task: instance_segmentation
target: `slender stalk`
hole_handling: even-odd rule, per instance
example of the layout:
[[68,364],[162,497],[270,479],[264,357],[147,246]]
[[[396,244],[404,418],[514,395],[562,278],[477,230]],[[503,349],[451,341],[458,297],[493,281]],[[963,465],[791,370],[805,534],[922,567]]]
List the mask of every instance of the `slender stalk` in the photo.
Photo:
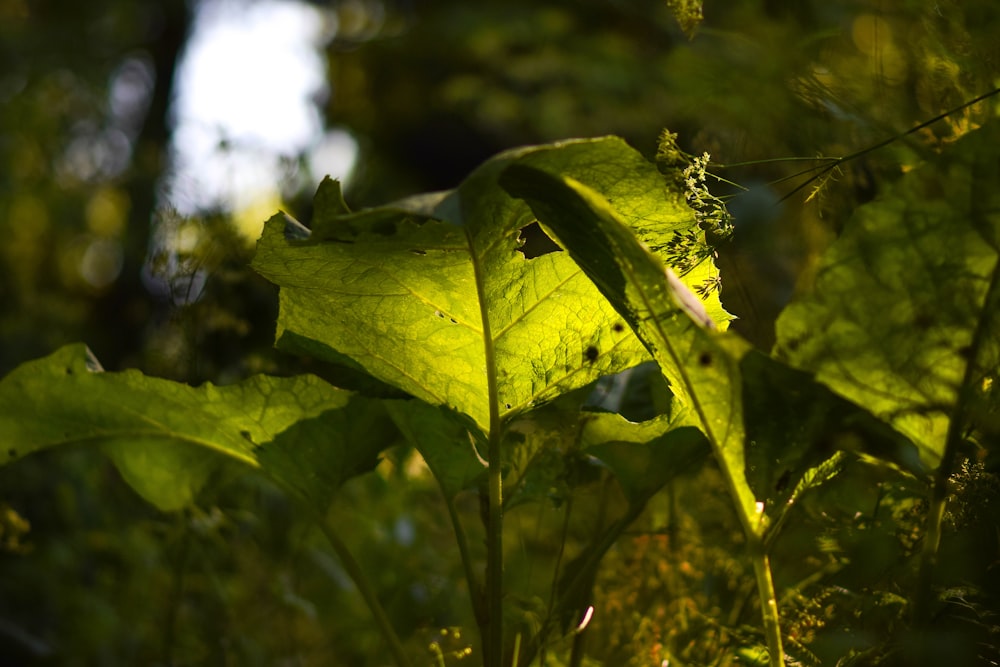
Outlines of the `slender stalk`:
[[[930,621],[933,596],[933,578],[942,532],[942,523],[948,495],[948,484],[955,465],[959,449],[971,420],[970,409],[975,400],[976,384],[981,381],[982,367],[977,363],[980,353],[987,345],[989,333],[995,330],[997,317],[995,313],[1000,305],[1000,272],[993,271],[969,349],[971,353],[958,394],[955,408],[952,412],[941,461],[935,472],[930,505],[927,518],[911,620],[918,628],[927,625]],[[980,218],[985,213],[976,207],[971,212],[973,218]]]
[[469,592],[474,614],[478,625],[483,626],[485,610],[482,605],[482,590],[478,578],[476,577],[468,547],[468,542],[465,532],[455,508],[453,498],[446,498],[446,505],[453,528]]
[[758,591],[763,619],[763,625],[769,653],[769,667],[784,667],[784,656],[777,601],[768,556],[762,539],[755,534],[748,536],[748,550],[753,565]]
[[392,655],[398,667],[412,667],[409,659],[379,600],[371,583],[344,543],[330,527],[324,517],[316,515],[317,524],[337,555],[344,569],[353,582],[372,613],[377,627],[385,640]]
[[564,601],[579,599],[582,587],[592,583],[593,575],[599,563],[629,525],[635,520],[645,507],[645,503],[640,503],[629,508],[625,515],[608,526],[601,536],[591,541],[585,549],[586,561],[580,565],[576,574],[562,589],[552,605],[541,627],[525,648],[524,664],[533,664],[536,655],[544,655],[544,649],[548,636],[552,632],[559,617],[555,612],[563,609]]
[[[501,667],[503,659],[503,512],[501,446],[503,424],[500,414],[496,358],[487,296],[485,268],[473,252],[473,266],[480,306],[480,315],[482,326],[489,412],[488,459],[488,506],[486,532],[487,557],[486,580],[486,617],[487,629],[484,641],[484,667]],[[477,243],[471,228],[467,226],[466,231],[469,248],[475,248]]]
[[936,568],[938,548],[940,544],[942,524],[947,497],[947,475],[943,476],[939,473],[945,469],[941,466],[933,487],[931,501],[926,521],[918,573],[917,584],[912,610],[912,623],[917,627],[926,626],[930,619],[933,596],[933,575]]
[[584,648],[584,644],[586,636],[586,628],[584,630],[575,634],[572,645],[568,667],[580,667],[585,653]]
[[559,577],[561,573],[561,568],[568,536],[570,519],[573,507],[573,497],[571,494],[566,503],[562,530],[554,568],[553,572],[548,611],[549,615],[552,614],[557,603],[557,592]]
[[489,507],[487,529],[487,627],[485,663],[486,667],[501,667],[503,655],[503,631],[502,618],[503,582],[502,578],[503,558],[502,513],[502,472],[500,462],[500,428],[491,429],[488,447],[489,455],[488,482],[489,486]]
[[713,448],[747,543],[747,551],[753,565],[766,640],[768,646],[770,667],[784,667],[784,656],[777,602],[765,539],[769,527],[761,505],[756,503],[756,514],[750,512],[742,499],[737,475],[742,476],[743,472],[727,465],[725,458],[714,441]]
[[818,170],[817,173],[782,197],[779,202],[784,201],[803,189],[820,177],[844,163],[861,157],[903,138],[917,132],[966,108],[984,100],[994,95],[1000,94],[1000,88],[996,88],[958,106],[948,110],[914,126],[907,130],[897,134],[865,148],[845,156],[831,160],[827,158],[821,158],[827,161],[827,165],[822,165],[808,169],[793,175],[790,178],[802,175]]

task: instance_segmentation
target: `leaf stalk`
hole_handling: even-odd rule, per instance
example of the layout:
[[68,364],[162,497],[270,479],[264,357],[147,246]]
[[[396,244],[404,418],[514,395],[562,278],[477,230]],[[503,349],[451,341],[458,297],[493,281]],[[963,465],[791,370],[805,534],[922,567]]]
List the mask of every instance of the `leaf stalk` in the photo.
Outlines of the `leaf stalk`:
[[748,534],[748,550],[753,565],[758,591],[763,621],[763,627],[768,649],[770,667],[784,667],[784,655],[777,601],[768,555],[763,541],[758,534]]
[[485,642],[485,667],[501,667],[503,652],[503,629],[502,624],[503,578],[502,573],[503,561],[502,516],[502,469],[500,463],[500,435],[499,428],[491,428],[488,451],[489,455],[488,481],[489,503],[487,530],[487,631]]
[[[918,571],[917,588],[912,609],[912,622],[917,629],[925,626],[930,622],[933,593],[933,577],[942,534],[942,524],[948,497],[948,485],[966,430],[970,425],[970,408],[974,401],[977,382],[981,368],[977,361],[996,325],[994,314],[1000,301],[1000,270],[994,269],[983,303],[982,314],[977,323],[970,346],[971,356],[966,366],[956,405],[951,417],[940,464],[935,471],[930,504],[926,521],[920,564]],[[980,216],[981,212],[973,210],[973,216]]]
[[407,654],[385,611],[380,602],[373,586],[345,544],[322,516],[316,516],[317,524],[336,554],[345,571],[354,583],[373,616],[377,627],[385,640],[392,655],[398,667],[412,667],[411,663]]
[[[499,406],[499,395],[495,348],[490,319],[488,298],[479,298],[489,409],[489,428],[487,454],[488,472],[488,507],[486,529],[487,563],[486,572],[486,631],[483,637],[485,667],[501,667],[503,660],[503,570],[502,478],[501,447],[503,427]],[[471,252],[477,291],[479,295],[487,295],[485,269],[475,254]],[[465,227],[469,248],[475,247],[476,240],[471,229]]]
[[482,590],[478,579],[472,566],[472,561],[468,546],[468,541],[454,504],[454,498],[446,498],[446,505],[452,525],[466,580],[469,591],[475,619],[481,627],[485,621],[485,610],[482,604]]

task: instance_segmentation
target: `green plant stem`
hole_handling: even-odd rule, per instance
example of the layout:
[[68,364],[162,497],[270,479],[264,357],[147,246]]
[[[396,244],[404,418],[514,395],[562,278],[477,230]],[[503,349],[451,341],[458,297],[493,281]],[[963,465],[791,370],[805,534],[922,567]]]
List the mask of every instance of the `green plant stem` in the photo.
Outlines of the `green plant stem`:
[[[486,632],[484,636],[484,667],[501,667],[503,659],[503,512],[501,446],[503,423],[500,415],[496,355],[487,298],[480,301],[480,316],[482,329],[489,410],[488,461],[488,506],[486,532],[487,559],[486,576]],[[478,295],[487,295],[485,269],[480,260],[474,260],[473,265]],[[466,227],[466,231],[469,248],[475,248],[476,240],[470,228]]]
[[[930,621],[933,596],[933,576],[942,534],[942,524],[948,496],[949,479],[953,471],[960,446],[971,421],[970,410],[975,400],[976,387],[981,380],[981,365],[976,363],[982,350],[987,349],[991,330],[995,330],[997,317],[996,313],[1000,304],[1000,271],[994,270],[983,303],[983,309],[969,346],[970,355],[959,390],[956,405],[951,417],[940,464],[935,471],[930,506],[928,512],[911,619],[916,627],[926,626]],[[986,214],[977,207],[972,210],[973,217],[980,218]]]
[[747,542],[748,553],[753,565],[766,640],[768,646],[770,667],[784,667],[784,656],[780,626],[780,620],[765,536],[768,532],[761,506],[756,515],[749,513],[746,506],[741,500],[738,483],[735,475],[742,474],[725,464],[725,457],[714,447],[730,496],[733,500],[741,526]]
[[784,667],[784,657],[777,602],[768,556],[762,539],[757,534],[748,535],[748,549],[753,565],[758,591],[763,619],[763,625],[769,653],[769,667]]
[[348,575],[354,583],[362,597],[372,613],[376,624],[386,642],[398,667],[412,667],[411,663],[376,594],[373,586],[341,539],[329,526],[325,518],[321,516],[316,516],[317,522],[322,532],[330,544]]
[[610,525],[601,536],[594,540],[585,548],[586,562],[580,566],[576,574],[562,589],[550,609],[542,626],[531,640],[525,650],[524,664],[533,664],[536,655],[542,653],[549,634],[553,631],[555,624],[566,601],[579,599],[581,595],[581,588],[593,582],[593,574],[599,563],[625,530],[639,515],[645,507],[645,503],[640,503],[630,507],[625,515]]
[[491,429],[488,448],[489,454],[488,483],[489,487],[489,505],[487,531],[487,633],[485,645],[486,651],[485,667],[501,667],[503,652],[503,634],[502,619],[503,583],[502,579],[503,558],[502,519],[502,471],[500,463],[500,441],[499,428]]
[[484,615],[485,611],[482,606],[482,590],[473,568],[466,535],[454,505],[454,498],[446,498],[446,505],[453,528],[470,596],[474,614],[478,625],[482,626],[484,622]]
[[946,485],[948,476],[941,479],[942,466],[939,471],[932,490],[932,496],[926,520],[916,588],[911,617],[913,625],[917,627],[926,626],[930,619],[933,595],[933,576],[937,561],[937,554],[941,538],[941,529],[947,497]]

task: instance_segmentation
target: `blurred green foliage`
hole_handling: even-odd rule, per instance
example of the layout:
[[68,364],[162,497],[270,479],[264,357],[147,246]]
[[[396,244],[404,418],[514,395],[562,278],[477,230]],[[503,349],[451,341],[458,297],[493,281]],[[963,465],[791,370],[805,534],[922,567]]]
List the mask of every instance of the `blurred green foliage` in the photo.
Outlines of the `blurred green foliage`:
[[[326,51],[332,94],[323,113],[358,139],[362,151],[346,195],[358,207],[457,184],[471,168],[502,147],[577,136],[619,134],[651,158],[663,127],[678,132],[683,149],[731,165],[780,157],[842,156],[893,135],[997,86],[1000,81],[1000,6],[991,0],[734,1],[705,3],[703,23],[688,36],[663,0],[512,1],[490,2],[341,0],[320,5],[336,13],[340,29]],[[171,214],[156,197],[167,159],[172,78],[190,26],[188,2],[0,0],[0,373],[70,341],[85,340],[110,370],[130,366],[181,380],[231,381],[255,371],[296,370],[306,363],[270,352],[275,292],[245,269],[252,253],[219,210],[193,221],[203,241],[186,260],[209,276],[203,295],[192,303],[154,292],[143,278],[153,219]],[[380,640],[338,564],[283,493],[255,476],[219,473],[229,484],[202,494],[197,507],[175,516],[157,513],[139,499],[103,460],[82,452],[42,454],[0,471],[0,657],[19,665],[374,664]],[[891,654],[883,639],[905,630],[905,591],[911,588],[924,493],[897,471],[858,464],[797,506],[774,553],[786,625],[789,655],[802,664],[910,664],[915,657],[956,665],[997,658],[997,599],[998,464],[994,448],[958,471],[940,559],[944,610],[935,631],[902,644],[912,654]],[[753,643],[755,620],[737,525],[715,466],[707,465],[658,495],[600,569],[588,653],[605,664],[735,664],[721,651]],[[729,200],[737,225],[734,242],[723,253],[723,303],[740,318],[735,328],[764,349],[771,345],[775,317],[857,205],[871,200],[915,164],[997,114],[995,100],[973,107],[833,172],[829,179],[778,205],[812,162],[765,162],[724,169],[725,177],[752,189]],[[451,541],[437,490],[413,451],[393,450],[374,475],[351,482],[331,512],[376,584],[420,664],[464,664],[472,613],[462,601],[460,564],[443,553]],[[624,503],[605,475],[575,479],[578,506],[534,504],[512,511],[511,577],[525,610],[536,604],[530,556],[582,549],[599,509]],[[662,399],[662,392],[629,397],[641,410]],[[548,664],[566,664],[571,647],[552,649]],[[287,206],[308,214],[308,192]]]

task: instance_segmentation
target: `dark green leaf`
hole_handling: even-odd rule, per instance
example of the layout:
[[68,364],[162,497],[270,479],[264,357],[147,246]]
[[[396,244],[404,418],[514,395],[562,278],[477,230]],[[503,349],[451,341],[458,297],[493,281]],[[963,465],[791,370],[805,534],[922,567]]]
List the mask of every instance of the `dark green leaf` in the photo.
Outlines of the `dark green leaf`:
[[582,438],[584,451],[602,461],[614,474],[631,506],[639,508],[674,477],[689,471],[708,457],[711,451],[702,433],[691,425],[686,416],[664,415],[645,422],[633,423],[616,414],[604,413],[591,413],[585,417]]
[[809,373],[794,369],[754,351],[745,355],[740,364],[743,381],[743,404],[747,443],[747,476],[756,497],[766,501],[766,510],[782,510],[799,487],[801,479],[837,452],[851,452],[861,455],[870,455],[898,465],[911,472],[919,473],[923,470],[916,449],[907,439],[860,407],[835,394],[823,385],[816,382]]
[[485,472],[485,463],[476,450],[476,445],[470,434],[469,424],[459,416],[440,407],[415,400],[402,401],[398,400],[385,402],[389,414],[407,440],[418,450],[448,498],[453,499],[459,492],[472,486]]

